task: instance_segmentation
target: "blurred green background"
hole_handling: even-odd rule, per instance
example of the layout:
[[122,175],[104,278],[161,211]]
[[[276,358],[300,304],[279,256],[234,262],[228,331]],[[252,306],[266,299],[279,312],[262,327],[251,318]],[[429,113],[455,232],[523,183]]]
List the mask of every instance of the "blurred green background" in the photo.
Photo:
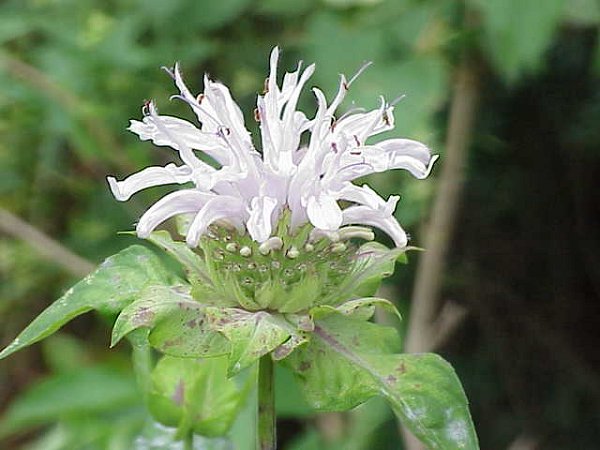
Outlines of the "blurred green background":
[[[217,0],[3,0],[0,7],[0,344],[5,346],[39,312],[102,259],[135,241],[115,232],[129,229],[146,207],[164,192],[156,188],[123,205],[111,197],[104,178],[109,174],[121,178],[146,165],[170,162],[174,153],[142,142],[125,130],[130,118],[139,118],[143,101],[154,98],[163,113],[193,118],[183,105],[167,100],[175,90],[161,68],[180,60],[189,87],[199,93],[204,71],[229,85],[254,130],[253,104],[267,74],[268,53],[275,44],[283,48],[282,67],[290,71],[298,59],[318,63],[312,82],[333,96],[340,72],[352,75],[366,59],[375,62],[352,88],[346,105],[375,106],[380,93],[390,100],[405,95],[396,108],[396,135],[422,140],[442,156],[430,179],[420,182],[401,172],[381,174],[368,181],[384,194],[401,193],[397,216],[418,245],[429,247],[428,256],[413,255],[408,266],[400,266],[385,288],[406,316],[403,328],[414,318],[411,339],[427,330],[432,346],[455,366],[469,398],[482,449],[596,449],[600,427],[600,371],[598,330],[600,326],[600,57],[599,33],[600,5],[596,0]],[[128,449],[146,422],[125,347],[107,350],[111,318],[87,315],[45,342],[0,363],[0,449]],[[373,401],[345,416],[309,414],[291,387],[289,373],[279,374],[280,440],[284,449],[403,449],[393,416],[382,404]],[[417,318],[417,301],[430,306],[432,323]],[[136,440],[135,448],[177,448],[147,440]],[[248,444],[244,423],[236,424],[234,441]],[[303,98],[306,111],[315,110],[312,97]],[[219,441],[209,448],[226,448]]]

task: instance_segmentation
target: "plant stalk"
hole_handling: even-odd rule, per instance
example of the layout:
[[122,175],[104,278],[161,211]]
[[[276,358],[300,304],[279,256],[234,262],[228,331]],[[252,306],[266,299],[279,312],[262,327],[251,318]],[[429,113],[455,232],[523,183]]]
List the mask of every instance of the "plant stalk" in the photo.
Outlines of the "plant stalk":
[[190,430],[188,434],[185,437],[183,442],[183,446],[184,450],[193,450],[194,448],[194,435],[193,431]]
[[274,363],[269,353],[260,358],[259,364],[258,383],[258,409],[257,413],[258,417],[257,449],[260,450],[276,450],[276,421],[274,399]]

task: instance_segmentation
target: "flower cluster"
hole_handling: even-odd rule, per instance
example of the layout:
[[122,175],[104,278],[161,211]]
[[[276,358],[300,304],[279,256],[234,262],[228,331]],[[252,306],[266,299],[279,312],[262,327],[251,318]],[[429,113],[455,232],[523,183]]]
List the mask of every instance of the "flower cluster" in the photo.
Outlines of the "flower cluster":
[[[262,152],[257,151],[245,126],[242,113],[226,86],[205,76],[203,93],[195,97],[185,85],[178,66],[169,71],[180,93],[174,96],[189,104],[201,124],[200,128],[189,122],[175,117],[160,115],[152,102],[145,104],[143,121],[131,121],[130,130],[159,146],[170,146],[178,151],[182,165],[169,164],[164,167],[149,167],[119,182],[110,176],[108,181],[115,197],[123,202],[140,190],[157,185],[193,183],[192,187],[168,194],[147,210],[140,219],[136,229],[139,237],[147,238],[158,225],[173,216],[186,215],[192,217],[186,235],[187,244],[195,248],[212,224],[223,224],[238,231],[242,235],[247,232],[252,240],[261,245],[270,241],[281,218],[288,214],[291,233],[309,223],[314,236],[328,236],[334,240],[350,225],[365,225],[381,229],[391,237],[397,247],[406,247],[407,236],[393,215],[398,199],[397,195],[384,200],[367,185],[357,186],[352,181],[363,176],[392,169],[405,169],[419,179],[427,177],[436,158],[425,145],[413,140],[394,138],[367,145],[368,138],[394,128],[393,107],[382,99],[380,107],[371,111],[352,110],[336,118],[335,114],[356,76],[348,80],[342,74],[337,93],[329,105],[321,89],[312,88],[318,107],[312,120],[297,108],[300,93],[314,71],[314,64],[284,75],[281,87],[277,81],[279,50],[275,47],[270,56],[270,73],[265,85],[265,94],[258,96],[255,117],[260,123]],[[194,151],[202,151],[208,158],[200,159]],[[342,210],[338,201],[344,201],[351,205]]]

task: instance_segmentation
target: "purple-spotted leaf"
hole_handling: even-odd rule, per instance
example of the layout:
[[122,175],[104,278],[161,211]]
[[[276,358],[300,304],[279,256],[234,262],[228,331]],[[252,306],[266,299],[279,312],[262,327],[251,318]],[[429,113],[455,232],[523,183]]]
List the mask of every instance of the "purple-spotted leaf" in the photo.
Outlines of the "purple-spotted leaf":
[[84,313],[94,310],[112,314],[116,314],[137,298],[142,290],[150,285],[168,285],[174,282],[173,277],[164,267],[157,255],[148,249],[138,245],[133,245],[106,259],[96,270],[72,287],[60,298],[43,311],[30,325],[25,328],[13,342],[0,353],[0,360],[21,349],[45,338],[55,332],[72,319]]
[[339,313],[329,315],[315,321],[315,329],[308,344],[297,349],[285,360],[294,371],[302,386],[307,399],[315,408],[323,410],[345,410],[353,407],[376,395],[383,396],[406,426],[431,449],[451,450],[455,449],[478,450],[477,438],[468,408],[467,400],[459,380],[451,366],[439,356],[432,354],[397,354],[398,337],[390,328],[368,322],[352,315],[348,316]]
[[[334,347],[326,344],[316,333],[316,328],[307,344],[297,348],[283,361],[292,368],[301,382],[306,397],[310,404],[317,409],[327,411],[342,411],[355,407],[379,392],[371,377],[344,355],[339,354]],[[336,338],[345,342],[355,351],[362,353],[377,352],[391,353],[399,350],[399,340],[395,328],[375,324],[366,321],[344,316],[338,313],[329,315],[320,320],[315,321],[316,326],[334,329]]]
[[228,431],[242,406],[248,392],[248,387],[251,377],[241,386],[227,376],[227,358],[219,357],[198,359],[163,356],[153,370],[151,391],[149,395],[149,409],[156,420],[165,425],[177,428],[177,435],[182,438],[191,431],[206,436],[222,436]]
[[148,339],[151,346],[168,355],[180,357],[206,357],[229,354],[230,346],[226,338],[211,327],[207,320],[205,312],[206,307],[192,298],[189,292],[189,286],[168,287],[164,286],[152,286],[143,291],[140,295],[138,300],[126,307],[118,317],[113,329],[112,340],[112,346],[135,329],[142,328],[150,329]]
[[268,313],[264,311],[250,312],[235,308],[215,308],[209,307],[206,312],[211,328],[220,332],[229,340],[231,350],[229,357],[228,373],[232,375],[251,365],[261,357],[279,346],[287,340],[294,331],[290,324],[281,316]]

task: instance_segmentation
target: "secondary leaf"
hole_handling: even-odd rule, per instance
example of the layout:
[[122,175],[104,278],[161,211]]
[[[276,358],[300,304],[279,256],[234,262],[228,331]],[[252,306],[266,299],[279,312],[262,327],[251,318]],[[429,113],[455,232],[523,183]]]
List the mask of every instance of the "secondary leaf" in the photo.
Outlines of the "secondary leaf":
[[142,289],[149,285],[170,284],[171,278],[156,255],[145,247],[134,245],[108,258],[93,272],[67,291],[61,298],[53,303],[38,316],[30,325],[25,328],[13,342],[0,353],[1,359],[54,333],[67,322],[80,315],[91,310],[96,310],[107,313],[116,314],[132,301]]
[[[294,371],[301,381],[308,402],[317,409],[328,411],[343,411],[353,408],[379,392],[371,377],[365,375],[364,370],[355,364],[344,355],[338,353],[336,349],[324,342],[313,333],[312,338],[307,345],[299,347],[284,360]],[[347,342],[354,351],[364,353],[376,351],[389,353],[400,349],[396,329],[356,319],[344,317],[339,314],[333,314],[315,322],[318,326],[336,329],[335,339]]]
[[192,430],[206,436],[221,436],[228,431],[244,401],[247,392],[236,385],[235,381],[227,377],[227,358],[221,357],[200,359],[176,358],[165,356],[158,363],[152,375],[153,386],[149,398],[149,407],[155,418],[165,425],[178,427],[178,435],[183,436]]
[[212,328],[206,319],[205,306],[191,298],[188,287],[153,286],[146,289],[139,295],[139,299],[124,309],[117,319],[113,329],[112,340],[113,346],[126,335],[138,328],[150,328],[149,343],[155,348],[168,355],[182,357],[207,357],[228,354],[231,349],[226,338]]
[[398,339],[393,330],[350,316],[344,316],[338,313],[315,321],[315,329],[309,344],[296,350],[286,359],[301,382],[307,398],[315,408],[326,410],[344,410],[355,406],[376,395],[382,395],[409,429],[432,449],[478,449],[477,439],[468,409],[467,400],[461,385],[452,367],[439,356],[432,354],[396,354]]

